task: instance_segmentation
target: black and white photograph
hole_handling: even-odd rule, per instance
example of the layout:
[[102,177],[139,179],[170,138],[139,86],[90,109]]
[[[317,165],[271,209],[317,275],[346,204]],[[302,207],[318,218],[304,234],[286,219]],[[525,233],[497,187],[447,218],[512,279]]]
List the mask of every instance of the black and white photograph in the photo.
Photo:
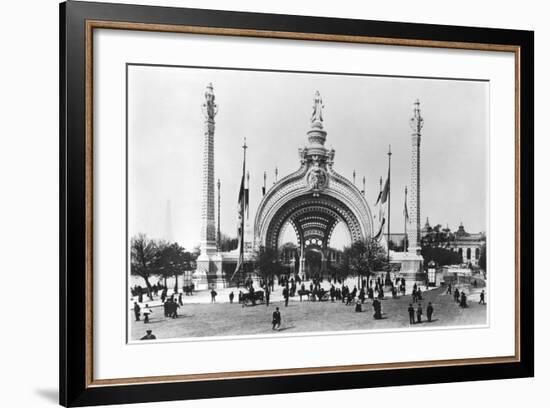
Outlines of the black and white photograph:
[[487,327],[489,314],[491,268],[487,265],[489,189],[489,82],[477,79],[414,77],[338,72],[310,72],[127,63],[126,68],[127,294],[127,342],[270,336],[319,335],[337,332],[408,331]]

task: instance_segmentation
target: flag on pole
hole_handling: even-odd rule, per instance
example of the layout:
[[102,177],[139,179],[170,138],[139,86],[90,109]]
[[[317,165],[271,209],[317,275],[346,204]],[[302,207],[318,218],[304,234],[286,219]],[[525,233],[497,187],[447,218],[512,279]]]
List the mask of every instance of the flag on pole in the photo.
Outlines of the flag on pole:
[[380,188],[378,196],[376,201],[375,206],[379,203],[382,196],[382,177],[380,177]]
[[248,187],[245,183],[246,171],[246,151],[247,147],[245,138],[243,149],[243,169],[240,187],[239,191],[238,204],[238,232],[239,254],[238,262],[231,278],[231,281],[237,272],[238,273],[244,262],[244,220],[245,214],[248,209]]
[[404,208],[404,212],[405,222],[409,222],[409,217],[407,205],[407,187],[405,187],[405,193]]
[[390,180],[389,175],[384,186],[383,190],[381,194],[381,199],[380,197],[381,204],[383,204],[387,201],[390,189]]
[[385,223],[385,218],[386,217],[382,218],[379,229],[375,236],[373,237],[375,240],[379,240],[382,236],[383,234],[383,230]]

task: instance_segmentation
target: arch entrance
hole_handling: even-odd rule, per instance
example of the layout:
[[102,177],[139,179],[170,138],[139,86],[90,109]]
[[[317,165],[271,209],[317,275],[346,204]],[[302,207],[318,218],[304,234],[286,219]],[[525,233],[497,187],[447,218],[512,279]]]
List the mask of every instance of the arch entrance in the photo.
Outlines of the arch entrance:
[[254,242],[256,247],[262,246],[278,249],[281,235],[287,224],[291,225],[296,235],[300,274],[305,275],[307,263],[311,270],[322,272],[326,269],[327,259],[331,258],[330,243],[334,229],[339,223],[343,223],[349,231],[351,242],[363,240],[373,235],[373,222],[371,212],[364,195],[354,184],[333,169],[335,151],[324,146],[327,134],[323,127],[322,103],[320,95],[316,93],[307,144],[303,149],[299,149],[300,166],[298,170],[281,179],[266,192],[259,205],[254,221]]

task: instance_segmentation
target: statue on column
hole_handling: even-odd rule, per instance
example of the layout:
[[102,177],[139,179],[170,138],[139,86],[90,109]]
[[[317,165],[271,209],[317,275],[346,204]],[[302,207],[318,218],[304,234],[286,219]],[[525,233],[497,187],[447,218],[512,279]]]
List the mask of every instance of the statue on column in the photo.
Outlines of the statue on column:
[[412,118],[410,118],[409,123],[412,130],[416,133],[420,133],[424,123],[424,120],[421,115],[420,110],[420,101],[417,99],[414,104],[414,113]]
[[323,121],[323,117],[322,110],[324,107],[321,96],[318,90],[315,92],[313,110],[311,118],[311,122],[313,123],[318,122],[322,123]]
[[216,115],[218,111],[218,107],[215,102],[215,95],[214,95],[212,83],[209,83],[206,89],[205,94],[205,101],[202,106],[202,109],[205,119],[213,122]]

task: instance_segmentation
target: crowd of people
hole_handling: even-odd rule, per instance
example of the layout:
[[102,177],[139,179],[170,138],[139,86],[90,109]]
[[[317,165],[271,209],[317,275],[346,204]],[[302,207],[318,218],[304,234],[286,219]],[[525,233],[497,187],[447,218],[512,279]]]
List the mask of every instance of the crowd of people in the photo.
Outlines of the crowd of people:
[[[397,277],[393,280],[388,278],[389,274],[371,279],[363,279],[357,282],[360,287],[348,285],[349,281],[343,281],[334,277],[328,279],[329,289],[326,291],[322,278],[313,278],[308,284],[298,276],[294,277],[282,277],[277,284],[282,287],[281,296],[286,308],[289,304],[289,298],[299,295],[301,302],[305,296],[310,301],[321,301],[340,302],[347,306],[354,305],[354,312],[363,312],[363,307],[367,299],[371,301],[374,320],[383,319],[382,302],[385,298],[386,293],[390,293],[392,298],[397,298],[399,294],[406,296],[405,278]],[[134,303],[133,309],[135,321],[143,321],[145,325],[150,322],[150,316],[154,313],[148,304],[140,306],[145,295],[151,300],[160,295],[165,318],[177,319],[179,315],[177,311],[183,307],[183,293],[175,293],[168,296],[167,288],[158,282],[149,289],[145,289],[138,285],[131,288],[131,294],[138,298]],[[274,279],[255,281],[250,278],[237,286],[238,292],[238,301],[244,307],[249,299],[253,306],[259,298],[269,307],[271,294],[275,289]],[[423,323],[424,310],[422,305],[423,293],[419,285],[415,283],[410,294],[411,298],[407,311],[410,325]],[[468,300],[464,286],[453,287],[452,283],[447,286],[446,294],[453,296],[454,300],[460,308],[468,308]],[[271,320],[273,330],[279,330],[282,319],[280,308],[276,307]],[[430,300],[425,309],[427,322],[431,322],[435,311],[434,305]],[[210,303],[216,303],[217,292],[213,287],[210,291]],[[479,296],[479,305],[485,305],[485,292],[483,289]],[[147,334],[140,339],[144,340],[157,338],[147,329]],[[235,293],[232,289],[229,293],[229,303],[234,304]],[[259,283],[260,289],[254,287],[255,282]]]

